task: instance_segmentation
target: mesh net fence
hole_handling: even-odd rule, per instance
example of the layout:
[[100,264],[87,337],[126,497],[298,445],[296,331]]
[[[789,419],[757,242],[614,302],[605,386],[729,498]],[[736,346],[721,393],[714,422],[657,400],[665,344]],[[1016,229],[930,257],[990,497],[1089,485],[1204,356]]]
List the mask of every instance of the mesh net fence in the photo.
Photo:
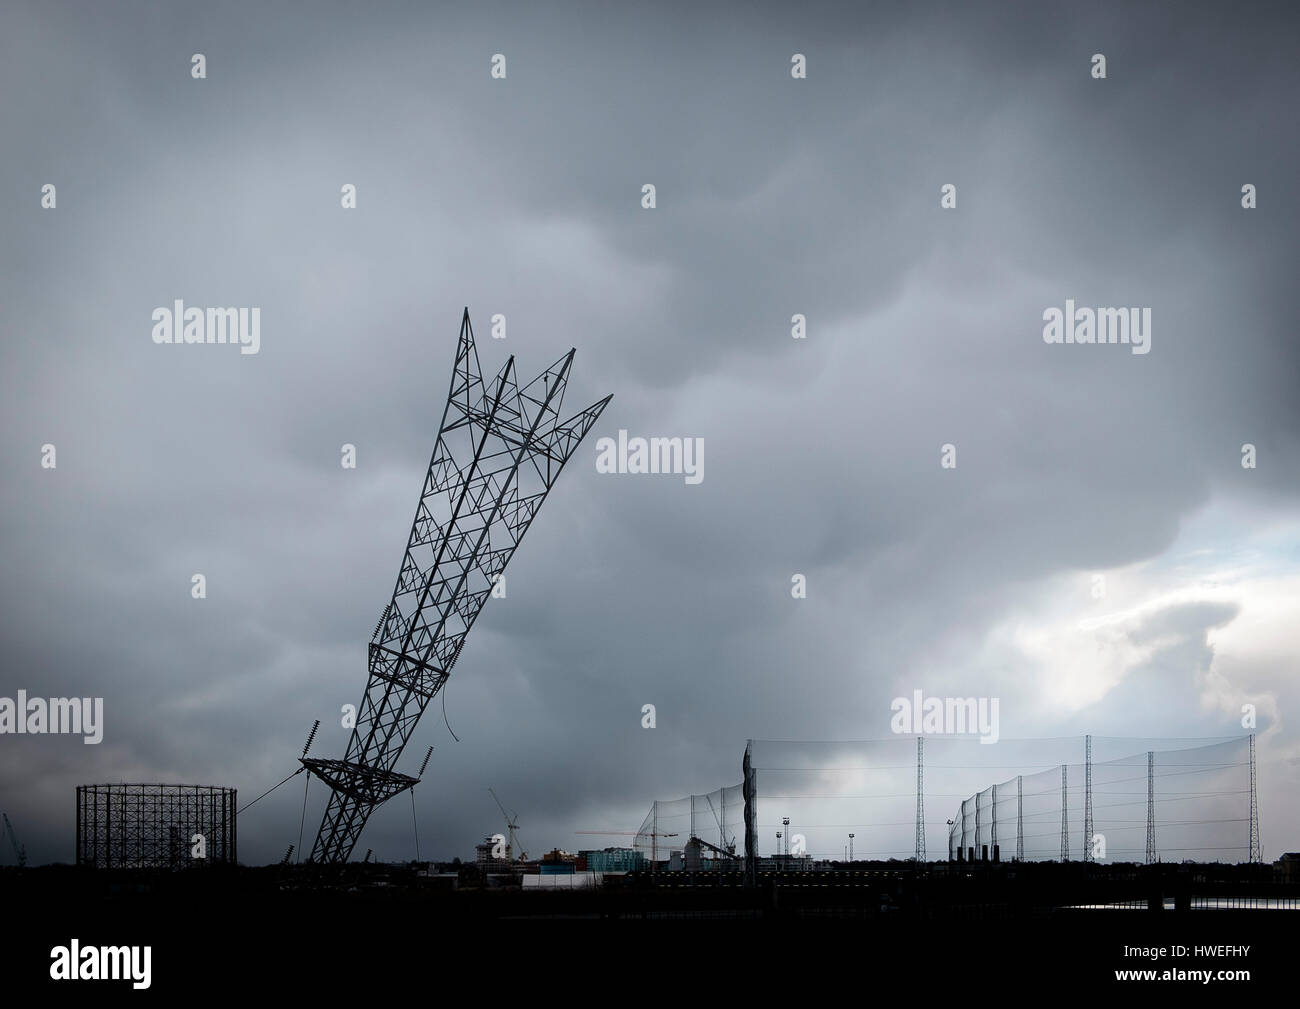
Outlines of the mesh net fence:
[[663,862],[674,852],[684,852],[690,838],[695,837],[706,843],[702,848],[701,857],[708,862],[721,862],[728,858],[724,853],[736,852],[739,857],[743,857],[744,837],[744,804],[741,784],[719,788],[707,793],[690,795],[678,799],[654,801],[636,834],[635,847],[647,861]]
[[[963,800],[949,828],[947,854],[949,858],[970,857],[982,858],[997,845],[1003,858],[1141,862],[1145,860],[1242,862],[1250,857],[1250,790],[1249,737],[1178,749],[1165,747],[1099,760],[1096,740],[1091,767],[1086,761],[1066,762],[1057,767],[1006,779]],[[1109,748],[1123,748],[1122,741],[1106,741]]]
[[[1085,736],[980,743],[978,736],[923,736],[923,835],[927,859],[957,858],[957,848],[981,858],[997,846],[1000,859],[1138,861],[1147,859],[1148,811],[1155,860],[1245,862],[1250,854],[1250,736],[1211,740],[1091,736],[1091,761]],[[796,867],[818,861],[910,859],[916,854],[918,737],[901,735],[892,739],[848,742],[750,740],[756,856]],[[743,857],[745,846],[744,799],[741,784],[703,794],[652,803],[636,837],[636,849],[662,865],[693,836]],[[705,859],[720,857],[706,848]]]

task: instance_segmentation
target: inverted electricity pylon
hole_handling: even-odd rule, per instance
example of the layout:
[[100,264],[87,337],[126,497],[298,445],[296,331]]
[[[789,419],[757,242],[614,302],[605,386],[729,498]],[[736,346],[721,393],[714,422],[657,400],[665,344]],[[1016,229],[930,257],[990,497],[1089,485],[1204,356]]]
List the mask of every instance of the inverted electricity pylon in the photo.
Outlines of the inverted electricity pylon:
[[517,383],[512,355],[492,381],[483,381],[467,308],[463,316],[453,376],[438,436],[394,590],[369,645],[369,680],[344,760],[302,758],[303,765],[333,789],[311,855],[312,863],[347,863],[373,808],[419,782],[417,778],[393,770],[423,711],[447,681],[469,631],[563,467],[611,399],[610,395],[562,422],[559,413],[575,349],[522,388]]

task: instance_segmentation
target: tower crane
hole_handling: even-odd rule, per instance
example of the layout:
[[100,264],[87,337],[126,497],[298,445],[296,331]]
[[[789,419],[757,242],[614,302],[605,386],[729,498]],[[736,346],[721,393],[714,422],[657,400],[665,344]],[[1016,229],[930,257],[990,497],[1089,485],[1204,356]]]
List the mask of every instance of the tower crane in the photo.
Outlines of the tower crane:
[[714,808],[710,797],[706,795],[706,801],[719,829],[719,837],[729,850],[729,857],[734,857],[735,853],[735,838],[734,834],[728,839],[723,822]]
[[23,868],[26,864],[27,858],[24,846],[20,845],[14,831],[11,823],[6,813],[2,814],[7,835],[10,843],[14,851],[18,866]]
[[509,835],[510,849],[512,853],[516,852],[515,861],[526,861],[527,854],[518,847],[517,828],[517,813],[513,814],[507,811],[499,798],[490,786],[488,790],[501,810],[505,819]]

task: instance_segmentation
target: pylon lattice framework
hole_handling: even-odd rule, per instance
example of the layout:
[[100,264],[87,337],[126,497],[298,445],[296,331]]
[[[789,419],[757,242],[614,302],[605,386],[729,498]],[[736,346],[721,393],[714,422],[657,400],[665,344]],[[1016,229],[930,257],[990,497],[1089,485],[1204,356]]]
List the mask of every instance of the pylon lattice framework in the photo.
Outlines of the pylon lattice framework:
[[343,760],[302,758],[303,765],[333,789],[309,860],[329,864],[346,863],[375,807],[419,782],[393,769],[424,710],[446,682],[478,614],[564,466],[611,399],[610,395],[562,422],[559,413],[575,349],[520,389],[511,356],[494,379],[484,383],[467,308],[462,320],[454,371],[438,436],[392,597],[369,644],[369,678],[363,702]]

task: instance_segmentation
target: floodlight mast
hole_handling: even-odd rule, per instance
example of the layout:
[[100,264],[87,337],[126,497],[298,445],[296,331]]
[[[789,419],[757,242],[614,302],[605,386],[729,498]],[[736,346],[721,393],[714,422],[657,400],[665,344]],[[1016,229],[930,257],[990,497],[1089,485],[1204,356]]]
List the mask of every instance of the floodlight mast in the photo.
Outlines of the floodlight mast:
[[562,422],[559,413],[575,349],[520,389],[511,356],[490,384],[483,381],[467,307],[462,319],[454,370],[439,432],[392,597],[369,644],[369,680],[344,760],[302,758],[303,765],[333,789],[309,861],[325,864],[346,864],[374,807],[413,786],[420,780],[393,769],[427,704],[441,691],[462,649],[465,638],[562,469],[612,398],[608,396]]

